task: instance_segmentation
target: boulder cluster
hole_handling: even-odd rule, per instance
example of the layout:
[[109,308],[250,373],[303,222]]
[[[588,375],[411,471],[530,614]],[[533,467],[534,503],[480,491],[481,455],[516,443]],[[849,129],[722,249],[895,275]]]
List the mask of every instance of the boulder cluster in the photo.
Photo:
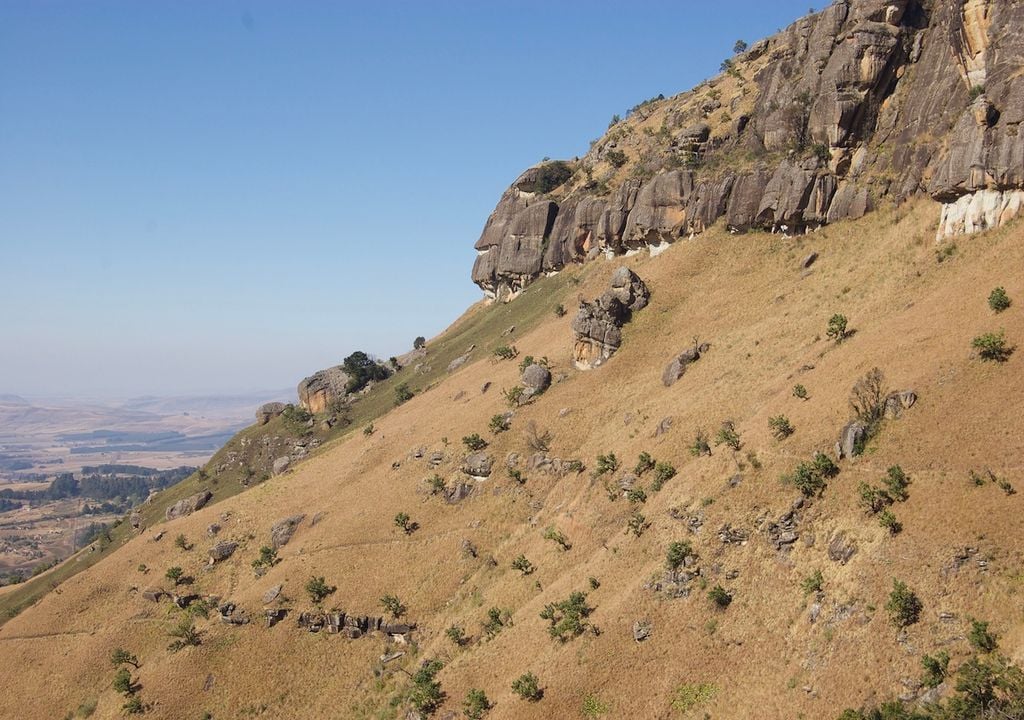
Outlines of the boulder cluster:
[[580,307],[572,323],[574,341],[572,357],[574,365],[581,370],[591,369],[599,366],[609,359],[621,345],[621,327],[631,319],[634,312],[646,307],[650,297],[650,293],[644,282],[634,273],[626,267],[620,267],[613,273],[610,289],[592,302],[581,300]]

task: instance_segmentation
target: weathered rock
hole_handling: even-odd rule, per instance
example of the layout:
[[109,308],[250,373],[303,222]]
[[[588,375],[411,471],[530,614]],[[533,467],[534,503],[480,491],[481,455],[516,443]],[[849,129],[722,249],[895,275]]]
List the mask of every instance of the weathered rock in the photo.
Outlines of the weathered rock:
[[230,541],[220,541],[208,551],[209,559],[211,564],[228,559],[234,553],[238,546],[237,543]]
[[286,471],[289,467],[292,459],[288,456],[284,456],[279,458],[278,458],[273,462],[272,469],[274,475],[278,475]]
[[669,387],[682,377],[686,370],[688,365],[698,360],[711,346],[707,343],[703,343],[685,350],[671,360],[663,372],[662,381],[665,386]]
[[203,490],[198,493],[178,501],[174,504],[166,509],[164,517],[168,520],[172,520],[176,518],[188,516],[206,505],[213,496],[212,492],[208,490]]
[[521,384],[524,390],[523,395],[526,399],[542,393],[551,385],[551,374],[549,369],[545,366],[534,363],[524,369],[521,378]]
[[885,399],[884,407],[886,418],[894,419],[900,416],[904,410],[911,408],[917,402],[917,397],[915,392],[911,390],[906,390],[889,394]]
[[323,413],[333,401],[346,398],[346,387],[350,377],[340,365],[319,371],[301,381],[298,386],[297,391],[300,404],[306,410],[314,414]]
[[207,526],[206,532],[209,537],[213,537],[217,535],[220,531],[222,529],[220,523],[213,523]]
[[270,604],[276,601],[280,597],[283,587],[282,585],[278,584],[268,589],[264,594],[262,598],[263,604]]
[[273,418],[281,415],[285,408],[285,404],[280,402],[269,402],[260,406],[256,413],[256,419],[259,425],[265,425]]
[[298,514],[281,519],[272,526],[270,533],[270,540],[271,546],[274,550],[278,550],[289,542],[299,525],[305,518],[305,514]]
[[[471,484],[464,482],[456,482],[444,491],[445,500],[450,504],[456,504],[469,497],[472,493],[474,488]],[[476,470],[482,470],[479,466]],[[475,473],[467,473],[472,475]]]
[[463,461],[462,470],[466,474],[479,479],[482,479],[490,476],[493,465],[493,458],[486,453],[482,452],[469,454]]
[[867,437],[867,427],[864,423],[855,420],[848,423],[841,431],[840,438],[835,447],[835,452],[837,459],[850,458],[859,453],[862,448],[863,443]]
[[856,552],[856,544],[847,538],[845,532],[840,531],[830,539],[828,549],[828,556],[833,561],[845,565],[852,557]]
[[130,516],[130,524],[133,529],[139,529],[141,525],[141,515],[137,512],[133,511]]
[[621,344],[621,326],[631,319],[632,312],[642,309],[649,301],[650,293],[643,281],[628,268],[620,267],[613,275],[610,289],[604,293],[593,303],[582,301],[578,312],[571,325],[574,335],[573,360],[576,367],[582,370],[598,367],[611,357]]
[[449,373],[453,372],[467,363],[472,353],[466,353],[457,357],[451,361],[447,367],[447,372]]
[[636,620],[633,625],[633,637],[636,642],[642,642],[651,636],[652,626],[650,620]]
[[807,269],[811,267],[818,258],[818,253],[812,252],[802,260],[801,265],[801,269]]
[[143,590],[142,597],[146,600],[153,602],[158,602],[165,597],[169,597],[168,593],[161,588],[157,587],[148,587]]

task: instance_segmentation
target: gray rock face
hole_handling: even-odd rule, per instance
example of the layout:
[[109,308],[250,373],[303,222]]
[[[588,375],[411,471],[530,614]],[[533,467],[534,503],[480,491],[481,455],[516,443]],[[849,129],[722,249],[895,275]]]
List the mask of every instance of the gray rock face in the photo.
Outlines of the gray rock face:
[[687,349],[672,359],[663,372],[662,381],[665,387],[669,387],[682,377],[689,365],[699,360],[701,356],[709,350],[710,346],[708,343],[703,343],[694,347]]
[[189,515],[205,506],[213,496],[209,490],[204,490],[187,498],[180,500],[173,505],[167,508],[165,512],[165,519],[170,520]]
[[493,465],[493,458],[489,455],[483,452],[479,452],[468,455],[463,462],[462,469],[465,474],[478,478],[485,478],[490,476]]
[[270,604],[276,601],[282,592],[283,586],[279,584],[268,589],[263,596],[262,599],[263,604]]
[[324,412],[333,401],[344,398],[346,394],[346,386],[350,378],[340,365],[319,371],[301,381],[298,386],[297,391],[300,405],[311,413],[316,414]]
[[583,370],[598,367],[611,357],[621,344],[621,328],[631,317],[633,311],[643,309],[649,301],[650,293],[643,281],[628,268],[622,267],[614,272],[610,289],[604,293],[593,303],[583,301],[571,325],[574,334],[573,361],[576,367]]
[[290,465],[291,461],[290,457],[284,456],[275,460],[272,466],[273,474],[278,475],[286,471]]
[[[729,101],[706,98],[699,104],[686,96],[664,100],[668,137],[643,136],[629,119],[609,131],[578,164],[588,175],[600,180],[611,151],[630,150],[628,168],[646,171],[606,190],[583,173],[566,176],[555,198],[537,193],[546,166],[528,169],[503,195],[481,234],[472,278],[491,296],[510,300],[535,277],[590,258],[661,245],[704,230],[720,219],[736,231],[760,228],[791,234],[866,214],[882,199],[900,201],[925,192],[944,205],[939,238],[1000,226],[1024,210],[1024,74],[1024,32],[1024,4],[1002,0],[968,0],[930,4],[905,0],[840,0],[820,12],[805,16],[735,59],[741,65],[764,55],[771,59],[752,76],[754,111],[738,115],[732,126],[710,129],[710,114]],[[734,160],[738,155],[750,159],[740,166]]]
[[237,543],[230,541],[221,541],[212,547],[209,551],[209,559],[211,564],[228,559],[234,553],[238,546]]
[[904,410],[911,408],[917,402],[917,396],[915,392],[911,390],[906,390],[889,394],[885,399],[885,416],[891,419],[898,418]]
[[272,527],[270,533],[270,538],[271,546],[274,550],[278,550],[289,542],[299,525],[305,518],[305,514],[297,514],[277,521]]
[[285,404],[280,402],[270,402],[262,405],[256,412],[256,419],[258,424],[263,425],[267,424],[271,419],[280,415],[285,410]]
[[530,397],[543,393],[551,384],[551,374],[547,367],[537,364],[531,364],[523,371],[520,382],[524,389],[523,396]]
[[866,438],[866,433],[867,429],[864,423],[857,421],[851,421],[841,431],[840,438],[835,447],[835,453],[838,459],[851,458],[859,452],[858,448],[860,447]]

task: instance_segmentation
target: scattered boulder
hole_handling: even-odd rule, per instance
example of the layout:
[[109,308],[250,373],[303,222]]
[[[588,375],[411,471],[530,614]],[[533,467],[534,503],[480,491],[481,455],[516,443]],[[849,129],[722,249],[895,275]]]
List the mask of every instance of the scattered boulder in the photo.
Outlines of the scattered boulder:
[[673,424],[673,417],[665,417],[659,422],[657,427],[654,432],[653,437],[657,438],[669,432]]
[[633,625],[633,637],[636,642],[642,642],[650,636],[652,631],[652,626],[649,620],[636,620]]
[[885,399],[884,408],[886,418],[894,419],[899,417],[903,410],[911,408],[917,401],[916,393],[912,390],[906,390],[889,394]]
[[473,491],[473,485],[465,482],[457,482],[449,488],[445,488],[444,497],[447,503],[451,504],[455,504],[465,499],[471,495]]
[[479,452],[468,455],[463,462],[462,471],[466,474],[478,479],[483,479],[490,476],[493,465],[493,458],[489,455],[483,452]]
[[234,553],[238,546],[237,543],[230,541],[221,541],[212,547],[209,551],[209,563],[212,564],[228,559]]
[[532,363],[523,372],[521,378],[521,384],[524,390],[521,397],[525,399],[541,394],[550,386],[552,377],[548,368],[536,363]]
[[696,342],[693,347],[687,349],[672,359],[663,372],[662,381],[665,387],[669,387],[682,377],[686,370],[688,365],[700,359],[704,353],[706,353],[711,346],[707,343],[698,344]]
[[209,537],[213,537],[217,535],[220,531],[222,529],[220,523],[211,523],[207,528],[206,532]]
[[270,604],[276,601],[280,596],[283,589],[282,585],[278,584],[268,589],[262,598],[263,604]]
[[301,381],[298,386],[297,391],[300,405],[309,412],[315,414],[323,413],[335,400],[344,399],[347,395],[347,387],[350,377],[344,370],[342,366],[338,365],[317,372]]
[[862,422],[854,420],[850,422],[842,429],[839,441],[835,444],[835,452],[837,459],[850,458],[857,454],[859,454],[867,437],[867,426]]
[[447,372],[449,373],[453,372],[467,363],[470,358],[471,353],[468,352],[452,360],[447,367]]
[[143,590],[142,596],[145,600],[153,602],[158,602],[169,594],[161,588],[157,587],[148,587]]
[[259,425],[266,425],[272,419],[282,414],[285,408],[285,404],[280,402],[270,402],[260,406],[256,413],[256,420]]
[[296,530],[298,526],[305,518],[305,514],[297,514],[277,521],[272,527],[270,533],[271,546],[274,550],[278,550],[289,542]]
[[279,475],[287,470],[291,463],[291,458],[287,455],[282,457],[278,458],[273,462],[272,469],[274,475]]
[[170,520],[187,516],[191,514],[205,506],[214,495],[209,491],[204,489],[198,493],[178,501],[165,511],[165,519]]
[[852,557],[856,551],[856,544],[851,540],[846,537],[845,532],[840,531],[830,539],[828,549],[828,556],[833,561],[845,565]]
[[806,270],[811,267],[818,258],[818,253],[812,252],[802,260],[801,264],[801,268]]

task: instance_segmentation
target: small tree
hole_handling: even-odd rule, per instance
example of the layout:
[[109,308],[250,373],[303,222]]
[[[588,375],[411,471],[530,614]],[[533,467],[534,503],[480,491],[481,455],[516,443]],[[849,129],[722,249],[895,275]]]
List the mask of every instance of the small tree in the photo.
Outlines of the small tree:
[[968,636],[971,645],[980,652],[989,653],[995,651],[998,645],[997,636],[989,630],[989,622],[971,619],[971,627]]
[[924,672],[921,682],[925,686],[931,688],[937,687],[946,679],[950,657],[946,651],[939,651],[935,656],[925,655],[922,657],[921,662]]
[[826,331],[827,336],[838,344],[847,338],[849,333],[848,328],[848,319],[844,315],[836,313],[829,320]]
[[173,582],[175,586],[179,585],[185,575],[182,568],[178,566],[173,566],[166,571],[165,576],[167,579]]
[[733,599],[731,594],[723,588],[720,584],[716,584],[708,593],[708,597],[718,608],[723,609],[727,608],[731,603]]
[[136,694],[128,696],[121,709],[127,714],[131,715],[138,714],[143,714],[145,711],[145,706],[140,697]]
[[487,615],[487,620],[482,624],[483,630],[488,639],[492,639],[507,625],[511,624],[511,612],[502,610],[496,606],[489,609]]
[[172,652],[176,652],[188,646],[197,646],[201,644],[201,637],[191,618],[187,617],[181,619],[178,625],[173,628],[168,632],[170,636],[176,638],[167,648]]
[[451,642],[457,646],[460,646],[464,644],[466,640],[464,629],[458,625],[452,625],[446,630],[445,635]]
[[726,445],[735,451],[740,451],[742,444],[740,438],[732,421],[724,421],[715,438],[716,445]]
[[801,583],[801,587],[805,595],[820,592],[823,586],[823,576],[820,569],[803,579]]
[[895,500],[901,502],[906,501],[909,496],[907,489],[910,483],[910,479],[899,465],[895,465],[888,468],[886,477],[883,481],[887,488],[889,496]]
[[112,651],[110,658],[111,663],[115,666],[120,666],[126,664],[130,665],[137,669],[141,666],[137,656],[122,648],[117,648]]
[[670,544],[666,556],[666,566],[669,570],[674,572],[684,565],[686,558],[693,555],[693,550],[691,544],[686,541],[675,541]]
[[278,563],[277,552],[274,548],[267,546],[262,546],[260,549],[260,556],[251,562],[253,569],[269,568]]
[[809,396],[807,391],[805,387],[801,384],[796,384],[793,389],[793,396],[799,399],[803,400],[807,400]]
[[988,361],[1005,362],[1013,352],[1013,348],[1007,346],[1004,331],[1001,330],[997,333],[988,333],[975,337],[972,341],[972,346],[978,353],[981,358]]
[[658,462],[655,467],[654,477],[651,483],[651,489],[654,491],[659,491],[667,481],[673,478],[676,474],[676,469],[671,463],[665,462]]
[[408,535],[412,534],[416,528],[416,524],[412,522],[410,516],[404,512],[398,512],[395,516],[393,521],[395,525]]
[[191,545],[189,544],[185,535],[183,534],[178,534],[176,538],[174,543],[176,547],[184,551],[191,549]]
[[627,533],[631,532],[635,537],[639,538],[645,531],[649,527],[650,523],[646,520],[645,516],[638,511],[634,511],[631,516],[627,524]]
[[567,551],[572,547],[565,535],[552,526],[548,526],[544,531],[543,536],[544,539],[554,541],[563,551]]
[[413,348],[417,350],[425,347],[426,343],[426,339],[422,336],[419,336],[414,339]]
[[988,298],[988,305],[995,313],[999,313],[1009,308],[1012,303],[1004,288],[1000,286],[993,289]]
[[463,704],[463,709],[465,717],[469,720],[481,720],[491,708],[491,704],[483,690],[474,688],[469,690]]
[[336,588],[327,584],[323,576],[312,576],[305,585],[305,590],[309,595],[314,604],[319,605],[328,596],[334,592]]
[[405,605],[401,602],[397,596],[392,594],[386,594],[380,598],[380,603],[383,608],[390,613],[393,618],[397,619],[404,615],[407,609]]
[[130,671],[121,666],[116,673],[112,685],[113,689],[117,692],[124,695],[130,695],[133,691],[133,684]]
[[891,593],[885,607],[894,625],[901,628],[916,623],[919,618],[922,609],[922,605],[918,597],[905,583],[894,579]]
[[559,602],[548,604],[540,614],[541,618],[550,621],[549,632],[552,638],[564,642],[583,634],[588,625],[586,620],[594,609],[587,605],[587,594],[580,591],[575,591],[565,600]]
[[492,433],[496,435],[508,430],[510,426],[510,418],[503,414],[495,414],[491,419],[489,423],[489,428]]
[[886,395],[883,372],[877,366],[857,380],[851,391],[850,406],[857,418],[867,426],[869,435],[875,429],[884,415]]
[[482,450],[488,446],[487,441],[482,438],[476,433],[462,437],[463,444],[471,451],[474,452]]
[[639,477],[642,477],[644,473],[656,467],[656,462],[650,454],[646,452],[641,452],[633,472]]
[[711,450],[706,433],[702,429],[698,428],[695,432],[695,439],[688,449],[692,456],[698,457],[706,455],[711,456]]
[[880,526],[888,530],[893,536],[902,531],[902,525],[891,511],[887,509],[881,512],[878,517]]
[[438,474],[434,474],[427,482],[431,495],[436,495],[444,492],[446,486],[443,478]]
[[789,420],[785,415],[778,415],[770,418],[768,423],[774,437],[780,441],[788,437],[794,433],[794,429]]
[[397,406],[406,402],[414,397],[413,391],[409,388],[408,383],[402,383],[395,388],[395,405]]
[[533,573],[535,569],[534,565],[528,560],[524,554],[520,554],[512,561],[511,566],[514,569],[520,571],[524,577]]
[[539,686],[539,680],[532,672],[528,672],[513,681],[511,688],[519,697],[525,700],[535,702],[541,699],[543,692]]
[[748,44],[744,40],[740,39],[734,43],[733,50],[734,54],[740,54],[744,52],[748,49]]
[[627,490],[627,499],[632,504],[641,504],[646,503],[647,497],[646,492],[640,487],[635,487]]
[[596,459],[595,472],[596,477],[609,473],[614,473],[619,467],[619,461],[613,451],[606,454],[599,454]]
[[410,694],[410,702],[418,712],[428,714],[436,710],[445,697],[440,684],[436,679],[436,675],[443,667],[443,662],[436,660],[425,661],[413,676],[413,688]]

